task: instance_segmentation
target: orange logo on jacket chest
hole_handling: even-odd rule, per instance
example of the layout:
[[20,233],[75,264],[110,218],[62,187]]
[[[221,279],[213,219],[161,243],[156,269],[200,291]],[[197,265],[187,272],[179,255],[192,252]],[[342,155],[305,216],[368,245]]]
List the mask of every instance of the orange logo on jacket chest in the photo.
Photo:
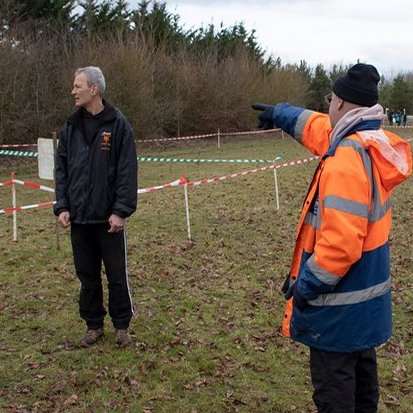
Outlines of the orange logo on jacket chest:
[[111,132],[103,132],[101,135],[101,149],[104,150],[110,150],[111,144]]

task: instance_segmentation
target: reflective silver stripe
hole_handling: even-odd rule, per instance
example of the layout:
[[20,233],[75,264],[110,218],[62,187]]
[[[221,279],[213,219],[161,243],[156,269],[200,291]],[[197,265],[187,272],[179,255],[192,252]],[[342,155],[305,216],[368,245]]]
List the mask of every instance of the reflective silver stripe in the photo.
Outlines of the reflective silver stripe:
[[391,287],[391,276],[384,282],[376,285],[365,289],[351,292],[341,293],[321,294],[317,299],[308,301],[309,304],[313,306],[328,306],[347,305],[361,303],[383,295],[390,291]]
[[339,146],[342,147],[351,147],[355,149],[356,150],[364,150],[362,145],[359,141],[352,139],[343,139],[339,142]]
[[304,223],[308,225],[317,230],[320,230],[321,226],[321,220],[319,215],[316,215],[308,211],[304,220]]
[[336,196],[326,196],[324,200],[324,208],[330,208],[334,209],[354,215],[359,216],[366,218],[368,217],[368,205],[355,201]]
[[381,219],[388,211],[392,207],[391,199],[386,200],[382,205],[381,203],[380,196],[378,186],[373,174],[372,166],[372,162],[367,150],[363,148],[360,142],[350,139],[343,139],[339,144],[340,147],[350,147],[357,151],[360,155],[362,159],[363,163],[365,169],[371,185],[372,194],[370,211],[368,213],[368,222],[370,223],[375,222]]
[[390,198],[385,201],[384,204],[381,204],[379,194],[378,186],[376,181],[373,177],[373,190],[372,188],[373,193],[372,202],[371,208],[369,214],[369,222],[375,222],[381,219],[388,211],[392,207],[392,202]]
[[123,232],[124,238],[124,249],[125,267],[125,271],[126,283],[129,297],[130,301],[131,311],[133,315],[134,313],[134,306],[133,304],[131,290],[129,282],[128,266],[127,261],[127,221],[125,218],[124,223],[124,228]]
[[330,273],[326,271],[319,267],[315,261],[314,254],[312,254],[306,263],[308,267],[314,276],[322,282],[329,285],[335,285],[340,281],[340,277]]
[[297,120],[296,125],[294,129],[294,139],[295,139],[300,143],[302,143],[302,138],[303,130],[306,124],[308,119],[311,115],[311,114],[315,112],[308,110],[304,110],[299,116]]

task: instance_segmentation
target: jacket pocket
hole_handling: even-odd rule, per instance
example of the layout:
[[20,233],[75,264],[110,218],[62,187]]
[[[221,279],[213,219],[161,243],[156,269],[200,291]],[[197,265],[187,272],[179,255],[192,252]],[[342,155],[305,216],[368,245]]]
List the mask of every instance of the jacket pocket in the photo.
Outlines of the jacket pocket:
[[294,335],[298,336],[307,333],[311,330],[306,315],[306,307],[302,310],[299,309],[295,306],[294,305],[291,321],[291,328]]

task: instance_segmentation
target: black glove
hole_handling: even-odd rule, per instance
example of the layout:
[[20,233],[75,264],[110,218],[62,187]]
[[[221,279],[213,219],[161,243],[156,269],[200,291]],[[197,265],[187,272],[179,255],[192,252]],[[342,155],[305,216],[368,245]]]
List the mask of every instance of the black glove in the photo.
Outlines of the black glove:
[[274,105],[270,105],[258,103],[252,104],[252,108],[256,110],[262,111],[258,116],[259,121],[258,126],[258,128],[265,130],[273,129],[274,127],[273,112],[274,114]]
[[289,276],[288,276],[283,285],[282,290],[285,299],[288,300],[292,297],[293,297],[293,302],[295,307],[296,307],[301,311],[308,305],[306,299],[299,293],[297,280],[290,282]]
[[293,296],[293,303],[296,308],[298,308],[298,310],[302,311],[306,308],[308,304],[306,299],[300,294],[298,287],[298,283],[297,281],[294,285]]
[[290,274],[289,273],[286,277],[281,289],[282,293],[284,294],[284,298],[287,300],[288,300],[292,297],[295,283],[295,281],[291,281],[290,276]]

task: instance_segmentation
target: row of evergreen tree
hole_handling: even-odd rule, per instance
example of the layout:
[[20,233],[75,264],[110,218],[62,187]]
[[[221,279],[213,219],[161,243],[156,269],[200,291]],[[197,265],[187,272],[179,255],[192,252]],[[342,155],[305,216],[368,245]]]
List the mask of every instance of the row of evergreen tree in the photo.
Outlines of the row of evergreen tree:
[[[255,126],[255,115],[249,107],[253,101],[273,102],[288,101],[320,111],[327,111],[323,98],[330,91],[332,82],[349,68],[339,64],[326,69],[320,62],[314,69],[304,61],[284,65],[279,58],[267,55],[257,42],[254,31],[248,31],[242,23],[229,27],[209,25],[205,27],[185,29],[178,15],[170,12],[165,2],[142,1],[132,9],[125,0],[2,0],[0,6],[0,142],[20,142],[29,141],[38,136],[48,136],[51,130],[59,128],[74,106],[70,93],[74,70],[79,66],[96,65],[102,67],[108,82],[108,98],[121,108],[131,121],[138,136],[172,135],[221,130],[247,129]],[[382,79],[380,104],[394,111],[406,109],[409,114],[413,112],[413,73],[401,73],[391,79]]]

